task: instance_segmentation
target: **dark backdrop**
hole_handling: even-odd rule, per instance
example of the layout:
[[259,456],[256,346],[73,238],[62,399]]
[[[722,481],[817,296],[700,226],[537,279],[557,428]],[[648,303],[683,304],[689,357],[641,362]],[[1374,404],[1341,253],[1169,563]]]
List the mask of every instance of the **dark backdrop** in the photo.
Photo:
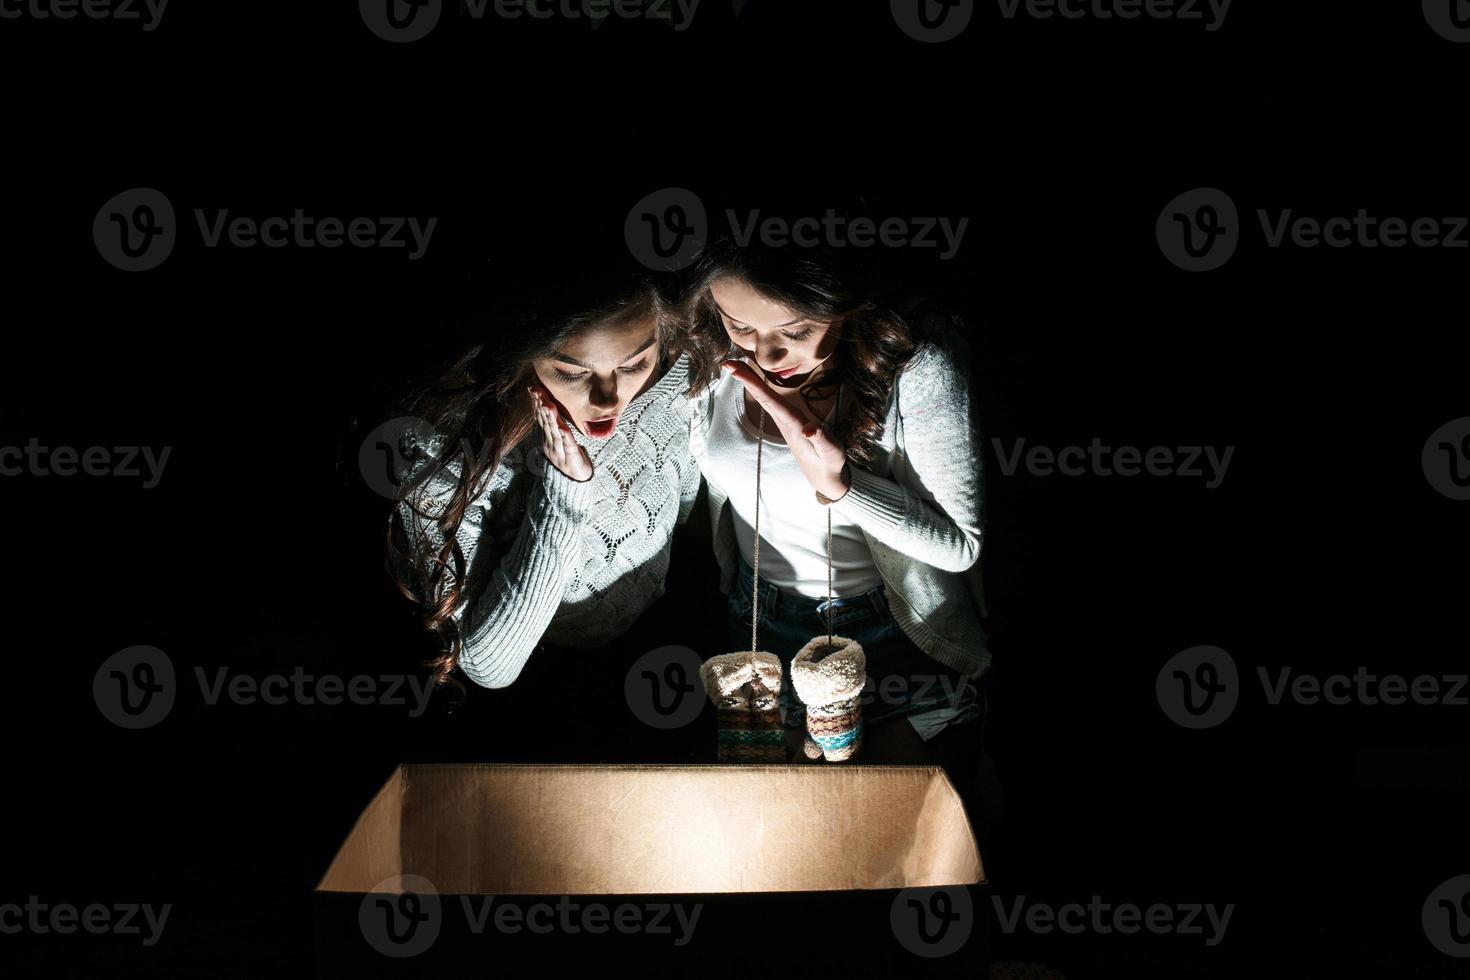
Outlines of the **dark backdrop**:
[[[1454,138],[1466,51],[1434,35],[1415,4],[1389,15],[1337,5],[1239,6],[1218,31],[1171,22],[1008,21],[984,5],[960,40],[923,46],[898,31],[883,5],[749,2],[739,13],[708,0],[707,17],[682,35],[654,25],[464,25],[403,46],[373,38],[352,8],[266,13],[245,5],[170,9],[156,31],[102,21],[4,20],[8,179],[1,445],[172,447],[157,487],[127,477],[6,476],[8,833],[0,901],[175,903],[163,941],[149,950],[124,937],[0,936],[10,975],[263,975],[311,968],[311,890],[361,806],[398,761],[516,757],[519,739],[558,737],[497,726],[492,694],[473,690],[464,714],[375,706],[204,704],[192,672],[403,674],[432,649],[382,571],[383,500],[363,484],[356,453],[397,383],[428,357],[460,260],[480,249],[524,251],[582,235],[620,240],[623,219],[646,193],[686,186],[715,212],[728,201],[810,209],[861,197],[876,214],[971,218],[955,259],[904,251],[887,258],[968,317],[986,458],[988,583],[996,677],[987,745],[1005,795],[1004,823],[987,843],[995,893],[1009,900],[1237,903],[1227,942],[1212,950],[1187,937],[999,935],[995,956],[1052,963],[1077,976],[1452,975],[1458,962],[1431,947],[1419,920],[1428,893],[1470,866],[1462,825],[1470,759],[1463,706],[1267,705],[1255,669],[1416,675],[1464,672],[1465,505],[1434,490],[1420,461],[1429,434],[1465,413],[1464,249],[1267,248],[1254,211],[1446,217],[1470,211]],[[253,215],[438,216],[430,251],[202,248],[193,208]],[[1094,436],[1111,445],[1235,447],[1225,480],[1005,474],[993,445],[1086,445]],[[163,191],[180,215],[180,243],[158,269],[125,274],[100,257],[90,227],[104,201],[134,186]],[[1162,255],[1154,221],[1173,197],[1196,186],[1224,189],[1239,208],[1244,241],[1222,269],[1189,274]],[[1242,674],[1241,704],[1223,725],[1189,732],[1161,711],[1154,682],[1168,657],[1203,643],[1229,650]],[[183,687],[168,718],[141,732],[114,726],[93,702],[93,675],[114,652],[144,643],[169,654]],[[699,646],[712,567],[698,526],[678,538],[687,620],[667,622],[668,642]]]

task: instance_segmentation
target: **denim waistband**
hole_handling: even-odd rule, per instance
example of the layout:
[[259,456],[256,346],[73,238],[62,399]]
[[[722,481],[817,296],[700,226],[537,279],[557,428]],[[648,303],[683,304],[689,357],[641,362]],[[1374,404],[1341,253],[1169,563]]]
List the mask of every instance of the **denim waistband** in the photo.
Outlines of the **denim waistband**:
[[[784,612],[791,614],[814,613],[818,615],[826,615],[829,601],[824,597],[818,598],[785,592],[760,575],[758,585],[758,597],[763,616],[774,618]],[[889,612],[884,586],[882,582],[857,596],[833,597],[830,608],[837,610],[861,604],[871,604],[880,615],[887,617]],[[746,597],[751,595],[754,572],[749,563],[741,556],[738,566],[733,587]]]

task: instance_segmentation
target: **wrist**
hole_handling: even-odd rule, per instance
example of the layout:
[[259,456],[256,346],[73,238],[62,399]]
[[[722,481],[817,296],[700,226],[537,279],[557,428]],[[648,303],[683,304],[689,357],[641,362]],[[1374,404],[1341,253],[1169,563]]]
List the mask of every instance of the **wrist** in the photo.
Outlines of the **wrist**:
[[826,506],[834,504],[841,500],[851,490],[851,473],[850,464],[845,462],[843,467],[829,486],[824,489],[816,489],[817,502]]

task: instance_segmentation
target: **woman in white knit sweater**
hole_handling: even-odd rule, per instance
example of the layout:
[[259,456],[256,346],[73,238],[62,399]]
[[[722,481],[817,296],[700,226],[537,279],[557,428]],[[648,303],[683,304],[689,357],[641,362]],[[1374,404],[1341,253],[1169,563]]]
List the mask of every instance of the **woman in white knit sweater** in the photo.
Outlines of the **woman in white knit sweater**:
[[[760,602],[759,647],[783,661],[782,710],[790,748],[798,744],[805,718],[789,679],[792,656],[809,640],[828,631],[828,515],[831,519],[831,629],[863,645],[869,682],[861,698],[866,731],[863,756],[870,760],[936,758],[935,744],[955,745],[959,731],[978,728],[985,703],[976,683],[990,666],[976,565],[982,540],[979,448],[970,413],[967,353],[948,317],[915,308],[908,316],[856,294],[830,253],[729,244],[717,243],[702,260],[686,304],[688,318],[724,354],[694,368],[713,384],[696,405],[692,443],[709,488],[715,551],[729,608],[728,651],[750,650],[752,595]],[[757,445],[760,440],[759,576],[754,576]],[[939,743],[930,742],[946,729],[955,730]]]
[[404,473],[389,532],[390,556],[401,590],[424,607],[424,624],[442,638],[443,650],[431,663],[437,683],[448,683],[456,667],[480,686],[499,689],[515,682],[541,643],[572,649],[595,647],[616,639],[663,593],[672,533],[692,507],[700,478],[689,454],[689,357],[679,349],[679,333],[660,289],[648,280],[590,272],[571,282],[506,284],[532,297],[515,318],[482,327],[490,341],[476,345],[404,403],[402,414],[415,419],[399,448]]

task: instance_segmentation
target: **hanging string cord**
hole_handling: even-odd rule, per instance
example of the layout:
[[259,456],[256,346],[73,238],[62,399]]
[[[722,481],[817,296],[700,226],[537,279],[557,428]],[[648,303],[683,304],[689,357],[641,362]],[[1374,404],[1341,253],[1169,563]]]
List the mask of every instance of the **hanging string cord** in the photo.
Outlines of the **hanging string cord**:
[[[753,574],[752,579],[751,627],[752,637],[750,650],[757,651],[757,627],[759,612],[758,600],[759,596],[760,516],[761,482],[765,411],[764,406],[760,404],[757,447],[757,462],[755,486],[756,495],[752,555]],[[826,510],[827,599],[825,610],[827,625],[827,650],[831,650],[834,645],[833,639],[832,616],[833,597],[832,592],[833,562],[832,519],[830,505]]]
[[759,428],[757,454],[756,487],[756,501],[754,519],[754,534],[752,562],[753,566],[752,586],[751,625],[752,637],[750,650],[757,651],[757,625],[759,612],[758,598],[760,539],[759,530],[761,477],[765,411],[764,406],[760,405]]
[[830,652],[833,646],[832,615],[832,605],[833,601],[832,590],[832,523],[831,510],[829,505],[826,516],[827,524],[827,598],[826,615],[828,631],[827,647]]

